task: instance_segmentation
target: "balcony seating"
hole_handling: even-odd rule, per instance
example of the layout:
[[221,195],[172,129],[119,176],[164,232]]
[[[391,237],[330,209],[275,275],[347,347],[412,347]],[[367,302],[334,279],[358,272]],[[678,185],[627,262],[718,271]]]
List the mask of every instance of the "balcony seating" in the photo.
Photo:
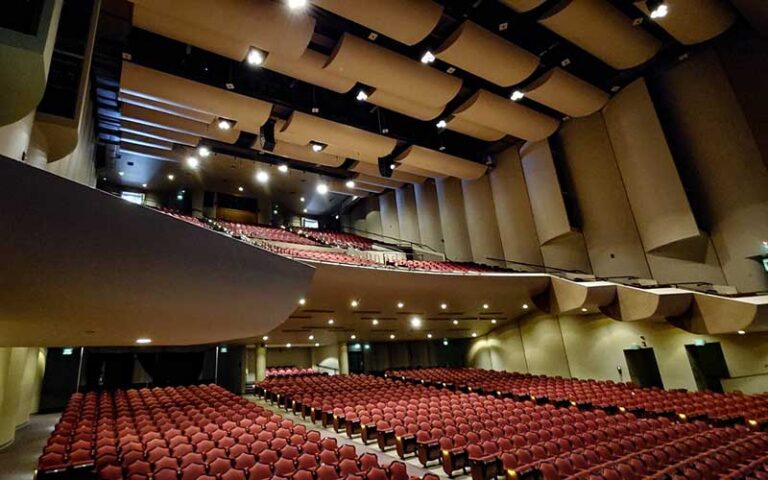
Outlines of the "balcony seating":
[[328,245],[345,248],[354,248],[360,250],[369,250],[373,248],[374,242],[370,239],[349,233],[309,229],[304,229],[300,231],[315,241]]
[[324,262],[344,264],[360,266],[384,266],[372,260],[355,256],[349,255],[345,253],[331,251],[305,250],[281,247],[263,243],[262,247],[281,255],[301,259]]
[[291,231],[281,228],[277,228],[269,226],[245,224],[232,222],[220,221],[218,223],[226,230],[237,236],[246,236],[251,238],[264,240],[315,246],[320,244],[308,238],[298,235]]
[[186,214],[174,209],[165,208],[161,208],[157,210],[165,214],[179,219],[198,226],[205,228],[210,228],[208,224],[195,217],[191,215]]
[[282,377],[301,376],[306,376],[323,375],[319,372],[311,368],[285,367],[277,367],[275,368],[270,368],[266,369],[266,378]]
[[467,263],[444,261],[408,260],[399,260],[392,263],[393,267],[404,268],[411,270],[435,272],[458,273],[478,273],[485,272],[504,271],[493,267],[472,263]]

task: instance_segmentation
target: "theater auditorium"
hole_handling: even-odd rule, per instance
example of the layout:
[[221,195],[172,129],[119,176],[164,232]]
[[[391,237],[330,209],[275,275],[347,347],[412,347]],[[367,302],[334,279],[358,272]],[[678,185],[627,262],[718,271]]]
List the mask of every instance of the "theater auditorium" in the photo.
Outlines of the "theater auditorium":
[[0,480],[768,480],[768,4],[765,0],[11,0],[0,4]]

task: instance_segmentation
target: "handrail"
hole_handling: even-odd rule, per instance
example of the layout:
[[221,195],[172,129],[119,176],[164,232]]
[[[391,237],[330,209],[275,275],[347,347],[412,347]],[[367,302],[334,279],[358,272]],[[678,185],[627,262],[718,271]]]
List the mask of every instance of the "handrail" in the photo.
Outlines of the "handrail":
[[548,266],[517,261],[509,260],[505,258],[486,257],[487,260],[504,262],[508,264],[519,265],[538,269],[546,273],[550,271],[566,273],[571,273],[587,275],[592,275],[588,273],[580,270],[571,270]]
[[437,254],[444,254],[428,245],[388,236],[387,235],[371,232],[353,227],[349,227],[343,227],[344,230],[350,230],[356,232],[364,233],[372,236],[384,238],[391,240],[397,243],[403,243],[408,244],[412,246],[418,246],[424,249],[429,250]]

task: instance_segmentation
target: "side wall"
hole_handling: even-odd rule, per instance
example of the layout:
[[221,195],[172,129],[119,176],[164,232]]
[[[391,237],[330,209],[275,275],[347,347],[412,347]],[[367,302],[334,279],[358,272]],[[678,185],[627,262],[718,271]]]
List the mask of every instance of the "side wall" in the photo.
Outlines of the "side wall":
[[12,443],[15,437],[15,431],[27,423],[30,415],[37,412],[40,398],[40,389],[45,366],[45,350],[41,348],[13,347],[15,348],[0,348],[0,449]]

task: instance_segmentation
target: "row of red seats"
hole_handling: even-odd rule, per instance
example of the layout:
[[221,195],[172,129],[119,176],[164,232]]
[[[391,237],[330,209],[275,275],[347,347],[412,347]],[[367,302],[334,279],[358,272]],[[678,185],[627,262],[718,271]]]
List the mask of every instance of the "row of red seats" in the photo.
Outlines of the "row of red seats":
[[309,376],[322,375],[322,373],[312,368],[286,367],[276,367],[274,368],[267,368],[265,374],[266,378],[278,377],[295,376]]
[[355,256],[340,252],[313,250],[307,250],[281,247],[265,243],[260,246],[280,255],[296,258],[317,261],[362,266],[381,266],[383,265],[370,259]]
[[354,248],[360,250],[369,250],[373,248],[374,242],[370,239],[349,233],[310,229],[303,229],[300,232],[310,238],[327,245],[345,248]]
[[276,476],[301,480],[330,480],[371,476],[377,480],[410,480],[404,464],[382,466],[375,455],[357,455],[353,445],[338,446],[334,438],[323,438],[318,431],[312,431],[214,385],[148,389],[82,394],[73,395],[49,439],[38,464],[38,473],[45,475],[65,470],[94,468],[102,480],[196,480],[200,478],[223,480],[265,480]]
[[731,392],[724,394],[709,392],[691,392],[679,390],[665,390],[657,388],[640,388],[630,383],[617,383],[609,381],[583,380],[466,368],[460,369],[435,368],[427,369],[392,371],[386,373],[394,377],[440,384],[449,384],[459,387],[467,387],[488,392],[510,393],[519,396],[545,397],[551,401],[570,401],[589,404],[600,407],[621,407],[628,410],[639,410],[659,414],[670,413],[681,414],[691,418],[705,417],[718,421],[740,420],[757,424],[768,422],[768,394],[746,395],[740,392]]
[[399,268],[406,268],[412,270],[438,272],[467,273],[480,273],[497,271],[497,270],[487,266],[471,263],[464,263],[445,261],[411,260],[406,259],[392,262],[392,265]]
[[283,228],[278,228],[269,226],[246,224],[233,222],[219,221],[218,223],[227,231],[231,234],[241,236],[246,236],[250,238],[281,242],[316,246],[320,244],[310,239]]
[[191,215],[186,214],[177,210],[168,208],[160,208],[159,211],[165,214],[182,220],[195,225],[205,228],[209,228],[208,224],[195,217]]

